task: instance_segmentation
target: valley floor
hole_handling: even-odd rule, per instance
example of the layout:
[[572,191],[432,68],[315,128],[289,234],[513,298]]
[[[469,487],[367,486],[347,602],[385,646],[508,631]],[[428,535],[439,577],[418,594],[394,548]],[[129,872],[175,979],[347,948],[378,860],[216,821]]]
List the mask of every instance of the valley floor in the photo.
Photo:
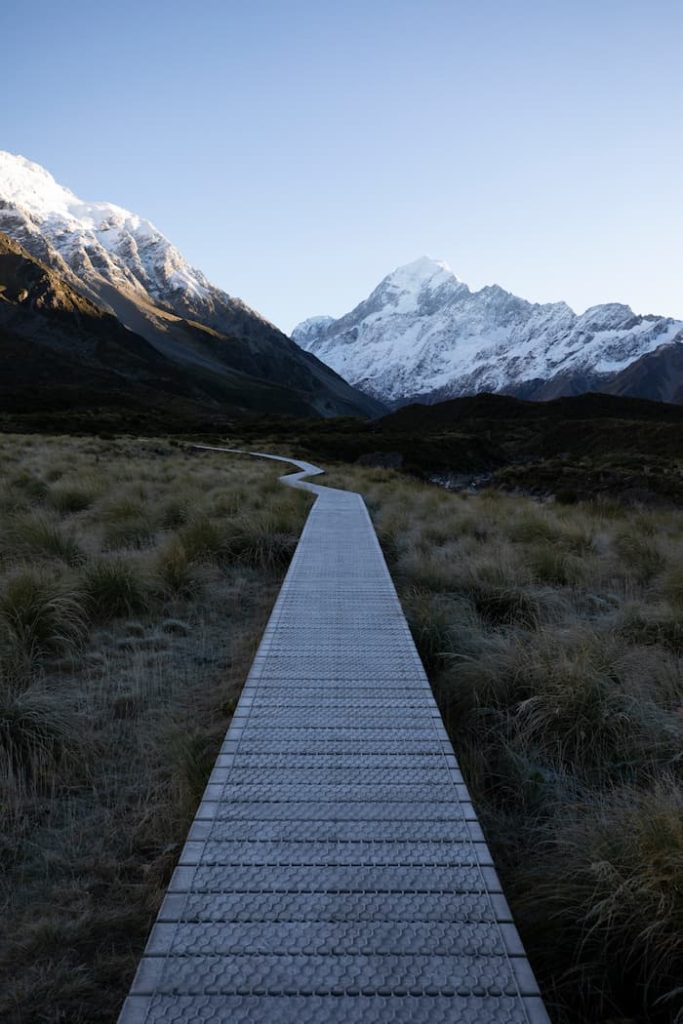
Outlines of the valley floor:
[[[0,439],[0,776],[3,920],[13,922],[0,943],[0,1019],[15,1024],[113,1024],[131,978],[306,514],[307,497],[277,484],[278,466],[189,451],[167,441],[3,435]],[[683,1019],[680,979],[683,975],[683,512],[676,507],[636,511],[605,499],[566,505],[488,491],[475,496],[457,495],[386,469],[336,466],[325,481],[358,490],[366,497],[401,597],[555,1024],[668,1024]]]
[[306,514],[307,498],[278,484],[278,467],[206,453],[197,455],[167,442],[6,436],[0,439],[3,486],[0,495],[0,825],[1,904],[6,927],[0,945],[0,1019],[8,1024],[111,1024],[115,1021],[219,747]]
[[328,482],[357,489],[366,497],[415,638],[429,674],[550,1013],[556,1024],[669,1024],[683,1020],[683,796],[681,781],[683,742],[683,510],[637,511],[609,501],[566,505],[488,491],[478,495],[455,494],[412,481],[389,470],[352,467],[334,472]]

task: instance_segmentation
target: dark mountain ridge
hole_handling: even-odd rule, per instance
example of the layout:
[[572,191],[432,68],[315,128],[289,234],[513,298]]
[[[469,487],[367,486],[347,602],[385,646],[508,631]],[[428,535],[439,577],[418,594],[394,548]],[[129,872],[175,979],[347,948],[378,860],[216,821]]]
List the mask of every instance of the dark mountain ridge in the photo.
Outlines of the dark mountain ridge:
[[[89,299],[51,268],[32,257],[25,249],[0,231],[0,401],[5,411],[35,413],[67,408],[82,409],[112,406],[127,409],[168,410],[169,397],[173,399],[173,408],[180,421],[197,422],[268,411],[275,414],[300,416],[324,414],[325,406],[336,412],[335,393],[327,394],[323,379],[318,388],[315,364],[308,375],[303,371],[290,387],[256,374],[266,357],[260,352],[253,358],[248,342],[213,332],[203,326],[178,321],[177,331],[184,331],[192,343],[193,359],[174,360]],[[337,405],[343,412],[354,405],[346,398],[343,383]],[[214,348],[220,347],[226,358],[217,370]],[[204,346],[209,354],[205,360],[200,357]]]
[[[86,203],[57,183],[45,169],[22,158],[0,151],[0,229],[17,242],[30,257],[59,276],[62,282],[145,342],[167,361],[159,365],[186,377],[186,389],[200,404],[206,395],[217,407],[211,411],[226,416],[255,412],[323,417],[338,415],[372,416],[383,412],[382,404],[359,392],[314,356],[304,352],[288,337],[240,300],[211,284],[201,272],[190,266],[180,253],[150,222],[111,203]],[[126,364],[110,364],[111,372],[126,377]],[[17,303],[15,325],[28,307]],[[61,345],[61,357],[68,361],[67,345]],[[50,402],[55,397],[48,394],[41,397]],[[24,337],[30,333],[27,321]]]

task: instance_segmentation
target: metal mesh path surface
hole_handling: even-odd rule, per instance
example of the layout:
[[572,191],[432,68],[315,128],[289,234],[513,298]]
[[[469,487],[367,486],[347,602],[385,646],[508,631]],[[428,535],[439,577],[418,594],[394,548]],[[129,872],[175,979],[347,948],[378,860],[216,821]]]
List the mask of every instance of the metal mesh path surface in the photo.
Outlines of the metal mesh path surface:
[[298,462],[299,472],[283,479],[317,495],[175,873],[120,1018],[120,1024],[386,1024],[549,1024],[546,1014],[362,498],[357,494],[300,482],[320,470]]

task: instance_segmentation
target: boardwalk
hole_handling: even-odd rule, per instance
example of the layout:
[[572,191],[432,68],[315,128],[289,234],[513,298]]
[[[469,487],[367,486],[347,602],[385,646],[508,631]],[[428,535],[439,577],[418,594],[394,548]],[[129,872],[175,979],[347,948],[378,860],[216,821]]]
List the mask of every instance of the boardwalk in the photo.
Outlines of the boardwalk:
[[301,471],[287,479],[318,494],[257,654],[233,720],[120,1019],[120,1024],[244,1024],[470,1024],[549,1024],[537,990],[367,512],[360,495],[298,482],[316,469],[298,462]]

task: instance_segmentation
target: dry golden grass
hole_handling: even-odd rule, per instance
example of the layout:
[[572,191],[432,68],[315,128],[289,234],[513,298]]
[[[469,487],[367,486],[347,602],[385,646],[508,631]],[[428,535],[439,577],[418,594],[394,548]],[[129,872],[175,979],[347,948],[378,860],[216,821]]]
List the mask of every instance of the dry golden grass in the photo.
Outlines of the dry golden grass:
[[[3,437],[0,447],[0,789],[4,819],[1,844],[3,918],[14,923],[0,950],[0,1018],[9,1024],[113,1022],[243,682],[263,623],[305,515],[306,497],[278,486],[280,467],[207,454],[196,457],[166,442]],[[683,513],[677,510],[633,513],[612,502],[567,506],[490,493],[462,497],[384,470],[345,468],[323,481],[364,493],[556,1024],[668,1024],[682,1020],[683,848],[681,778],[683,739]]]
[[683,1021],[683,796],[681,785],[683,753],[683,510],[631,512],[615,503],[564,505],[488,492],[477,495],[451,494],[384,469],[337,468],[324,482],[352,487],[365,495],[418,644],[553,1017],[557,1024],[666,1024]]
[[230,718],[272,602],[306,515],[308,497],[277,484],[280,466],[213,453],[194,454],[168,442],[3,436],[0,441],[0,846],[2,917],[9,924],[0,941],[0,1019],[8,1024],[113,1022],[128,988],[149,929]]

